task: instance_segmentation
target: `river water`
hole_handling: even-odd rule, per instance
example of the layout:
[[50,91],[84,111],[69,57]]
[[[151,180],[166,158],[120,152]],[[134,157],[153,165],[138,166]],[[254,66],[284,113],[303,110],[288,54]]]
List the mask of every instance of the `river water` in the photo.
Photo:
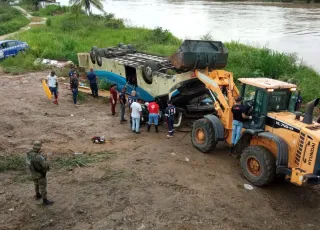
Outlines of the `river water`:
[[[116,17],[128,19],[127,23],[131,25],[142,26],[149,28],[154,28],[159,26],[169,30],[176,36],[183,39],[187,38],[192,39],[196,39],[204,35],[209,33],[214,40],[220,40],[224,42],[233,40],[256,46],[265,46],[282,52],[291,53],[295,53],[307,64],[313,67],[320,73],[320,4],[271,4],[236,2],[216,2],[209,0],[106,0],[103,4],[106,12],[110,13],[114,13]],[[68,4],[68,0],[59,0],[64,5]],[[95,14],[99,12],[94,10]]]

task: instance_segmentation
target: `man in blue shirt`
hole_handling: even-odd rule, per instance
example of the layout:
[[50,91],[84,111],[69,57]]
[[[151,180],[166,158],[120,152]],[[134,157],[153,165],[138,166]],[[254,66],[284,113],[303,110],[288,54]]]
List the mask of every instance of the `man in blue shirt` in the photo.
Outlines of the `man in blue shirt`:
[[168,106],[165,111],[165,114],[167,122],[168,129],[168,133],[167,137],[173,137],[174,129],[174,116],[176,112],[175,106],[173,105],[172,104],[170,100],[168,102]]
[[90,72],[87,75],[87,79],[88,79],[90,83],[90,87],[92,92],[92,96],[94,97],[98,97],[98,88],[97,81],[98,79],[92,68],[90,68]]

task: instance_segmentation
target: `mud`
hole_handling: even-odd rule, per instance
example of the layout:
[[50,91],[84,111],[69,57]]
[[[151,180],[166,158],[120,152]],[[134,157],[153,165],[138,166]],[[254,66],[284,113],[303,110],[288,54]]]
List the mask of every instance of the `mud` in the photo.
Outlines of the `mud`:
[[[114,117],[110,116],[110,109],[103,99],[94,99],[89,96],[82,102],[80,107],[73,106],[71,92],[66,88],[60,87],[60,106],[47,101],[39,80],[47,73],[34,73],[18,76],[0,74],[0,154],[25,154],[33,140],[40,140],[44,142],[44,153],[53,152],[50,157],[71,155],[75,152],[81,152],[85,154],[98,153],[98,160],[83,168],[77,167],[71,171],[64,168],[53,168],[48,174],[48,197],[56,202],[52,207],[43,207],[40,201],[33,200],[33,185],[27,174],[16,172],[8,172],[0,173],[0,229],[123,229],[160,229],[175,229],[180,230],[207,229],[319,229],[320,221],[319,187],[298,187],[280,180],[264,188],[254,187],[252,191],[244,189],[244,184],[248,182],[242,177],[238,160],[229,156],[227,147],[221,143],[212,154],[203,154],[194,149],[190,141],[190,136],[184,132],[177,132],[174,138],[168,140],[163,127],[158,135],[153,129],[149,134],[144,127],[140,135],[132,134],[128,124],[120,124],[118,116]],[[90,139],[93,135],[105,135],[108,141],[103,145],[93,144]]]

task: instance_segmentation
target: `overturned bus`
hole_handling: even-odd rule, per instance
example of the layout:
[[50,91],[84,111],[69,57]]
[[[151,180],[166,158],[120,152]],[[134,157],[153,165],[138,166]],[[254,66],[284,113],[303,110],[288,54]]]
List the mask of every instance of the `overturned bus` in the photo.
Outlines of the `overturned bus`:
[[116,83],[119,91],[126,85],[127,91],[129,95],[133,89],[137,92],[138,97],[147,102],[157,100],[160,106],[160,110],[163,112],[167,105],[167,100],[170,99],[177,109],[177,120],[175,126],[179,126],[183,118],[199,118],[206,114],[215,113],[214,108],[208,101],[209,93],[202,82],[195,77],[194,70],[205,70],[205,68],[214,69],[224,68],[227,63],[228,51],[222,42],[210,41],[185,40],[175,54],[169,57],[138,52],[130,45],[124,45],[120,44],[116,47],[102,48],[92,47],[91,51],[87,53],[78,53],[79,66],[84,68],[87,72],[91,67],[99,78],[111,83]]

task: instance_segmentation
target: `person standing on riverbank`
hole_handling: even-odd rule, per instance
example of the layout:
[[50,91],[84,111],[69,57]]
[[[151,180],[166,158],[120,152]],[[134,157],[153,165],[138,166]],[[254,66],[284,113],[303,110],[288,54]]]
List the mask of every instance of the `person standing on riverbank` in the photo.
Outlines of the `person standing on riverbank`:
[[74,73],[72,77],[71,78],[70,82],[70,86],[73,96],[74,105],[77,106],[79,106],[78,102],[77,104],[78,91],[79,81],[77,73]]
[[51,205],[55,202],[47,200],[47,179],[46,175],[50,168],[45,156],[41,155],[41,150],[42,144],[40,141],[36,141],[33,145],[33,149],[29,152],[27,153],[26,162],[27,167],[31,173],[35,188],[35,194],[34,198],[37,200],[43,199],[43,204],[46,205]]
[[87,79],[88,79],[90,84],[90,88],[92,92],[92,96],[94,97],[98,97],[98,88],[97,81],[98,83],[98,78],[94,72],[92,68],[90,68],[90,71],[87,75]]
[[167,102],[168,106],[165,111],[166,120],[167,120],[168,133],[167,137],[169,138],[173,137],[174,131],[174,116],[176,112],[175,106],[174,106],[170,100]]
[[133,90],[132,89],[131,94],[128,98],[128,103],[130,118],[130,128],[132,124],[131,109],[131,104],[136,101],[137,101],[136,92],[137,91]]
[[110,96],[109,100],[111,105],[111,108],[112,116],[115,116],[116,112],[115,114],[115,110],[117,99],[117,97],[116,84],[112,84],[110,90]]
[[121,124],[127,121],[124,117],[125,116],[126,100],[126,89],[125,85],[122,89],[121,93],[119,94],[120,110],[120,122]]
[[54,99],[55,97],[54,104],[58,104],[58,93],[57,91],[58,87],[57,76],[55,75],[55,71],[52,71],[50,75],[47,76],[47,80],[46,81],[49,88],[52,94],[54,94]]
[[152,124],[156,125],[155,126],[156,133],[158,133],[158,126],[159,110],[159,105],[155,102],[157,101],[152,101],[152,102],[148,104],[149,117],[148,122],[148,126],[147,130],[149,133]]
[[139,132],[140,126],[140,119],[142,115],[141,99],[137,99],[137,102],[133,102],[131,105],[131,110],[132,110],[131,114],[132,120],[132,131],[137,134],[140,134],[140,130]]

